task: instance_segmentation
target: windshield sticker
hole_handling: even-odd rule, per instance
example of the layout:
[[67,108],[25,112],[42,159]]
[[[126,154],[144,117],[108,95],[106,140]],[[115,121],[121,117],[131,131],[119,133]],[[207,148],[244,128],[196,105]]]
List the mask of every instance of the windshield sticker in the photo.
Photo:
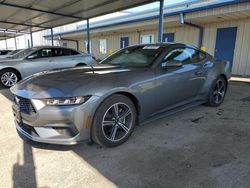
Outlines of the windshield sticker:
[[161,46],[144,46],[143,49],[155,49],[155,50],[159,48]]

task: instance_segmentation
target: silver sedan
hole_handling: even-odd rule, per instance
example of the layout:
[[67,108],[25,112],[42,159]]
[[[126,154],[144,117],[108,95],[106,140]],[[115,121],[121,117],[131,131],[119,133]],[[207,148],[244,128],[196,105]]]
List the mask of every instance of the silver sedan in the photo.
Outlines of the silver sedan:
[[14,85],[19,81],[24,78],[33,74],[36,73],[48,70],[59,69],[85,65],[94,64],[94,61],[91,55],[85,53],[81,53],[72,49],[60,47],[42,46],[44,47],[36,47],[23,50],[12,56],[8,58],[0,60],[0,86],[8,88]]

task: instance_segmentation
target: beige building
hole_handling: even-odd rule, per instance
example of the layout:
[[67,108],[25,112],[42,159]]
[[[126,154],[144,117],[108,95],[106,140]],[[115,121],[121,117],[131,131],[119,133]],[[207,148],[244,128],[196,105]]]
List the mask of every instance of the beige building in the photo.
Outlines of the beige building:
[[[233,66],[232,74],[244,76],[250,76],[250,1],[245,0],[229,1],[218,1],[209,0],[205,1],[196,1],[190,4],[186,4],[172,7],[165,7],[164,12],[164,40],[171,42],[179,42],[199,46],[200,41],[204,49],[212,55],[219,59],[228,60],[232,62]],[[115,18],[97,22],[91,24],[91,53],[98,58],[103,58],[109,54],[125,46],[142,43],[158,42],[157,32],[158,22],[157,14],[159,10],[151,10],[144,12]],[[82,51],[86,51],[86,29],[84,25],[75,30],[55,34],[54,39],[61,40],[62,45],[70,47],[77,48]],[[186,23],[180,24],[180,16],[181,12],[184,16]],[[45,36],[48,40],[51,36]]]

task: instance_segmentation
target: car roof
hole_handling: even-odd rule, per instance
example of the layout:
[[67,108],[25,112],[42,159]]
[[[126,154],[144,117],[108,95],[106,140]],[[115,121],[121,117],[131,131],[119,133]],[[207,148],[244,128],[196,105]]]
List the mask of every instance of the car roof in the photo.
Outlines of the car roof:
[[192,45],[189,45],[182,43],[166,42],[161,42],[163,43],[156,43],[142,44],[138,44],[129,46],[129,47],[134,46],[159,46],[168,47],[172,46],[170,47],[174,46],[179,47],[177,46],[182,47],[189,47],[194,48],[198,50],[199,50],[198,48]]
[[37,49],[50,48],[62,48],[67,49],[74,50],[74,49],[66,47],[58,46],[53,46],[46,45],[42,46],[36,46],[31,48],[37,50]]

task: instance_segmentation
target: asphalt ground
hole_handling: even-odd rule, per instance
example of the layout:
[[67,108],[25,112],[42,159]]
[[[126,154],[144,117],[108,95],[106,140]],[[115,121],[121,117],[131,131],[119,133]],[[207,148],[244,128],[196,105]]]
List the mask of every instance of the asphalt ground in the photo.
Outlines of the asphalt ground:
[[23,141],[16,132],[11,108],[11,95],[9,90],[0,90],[0,188],[17,187],[31,188],[36,187],[107,187],[178,187],[196,187],[229,188],[250,187],[250,84],[238,83],[230,83],[224,104],[217,108],[213,108],[202,105],[137,127],[129,140],[120,147],[112,148],[103,148],[95,144],[91,145],[84,143],[72,146],[49,145]]

